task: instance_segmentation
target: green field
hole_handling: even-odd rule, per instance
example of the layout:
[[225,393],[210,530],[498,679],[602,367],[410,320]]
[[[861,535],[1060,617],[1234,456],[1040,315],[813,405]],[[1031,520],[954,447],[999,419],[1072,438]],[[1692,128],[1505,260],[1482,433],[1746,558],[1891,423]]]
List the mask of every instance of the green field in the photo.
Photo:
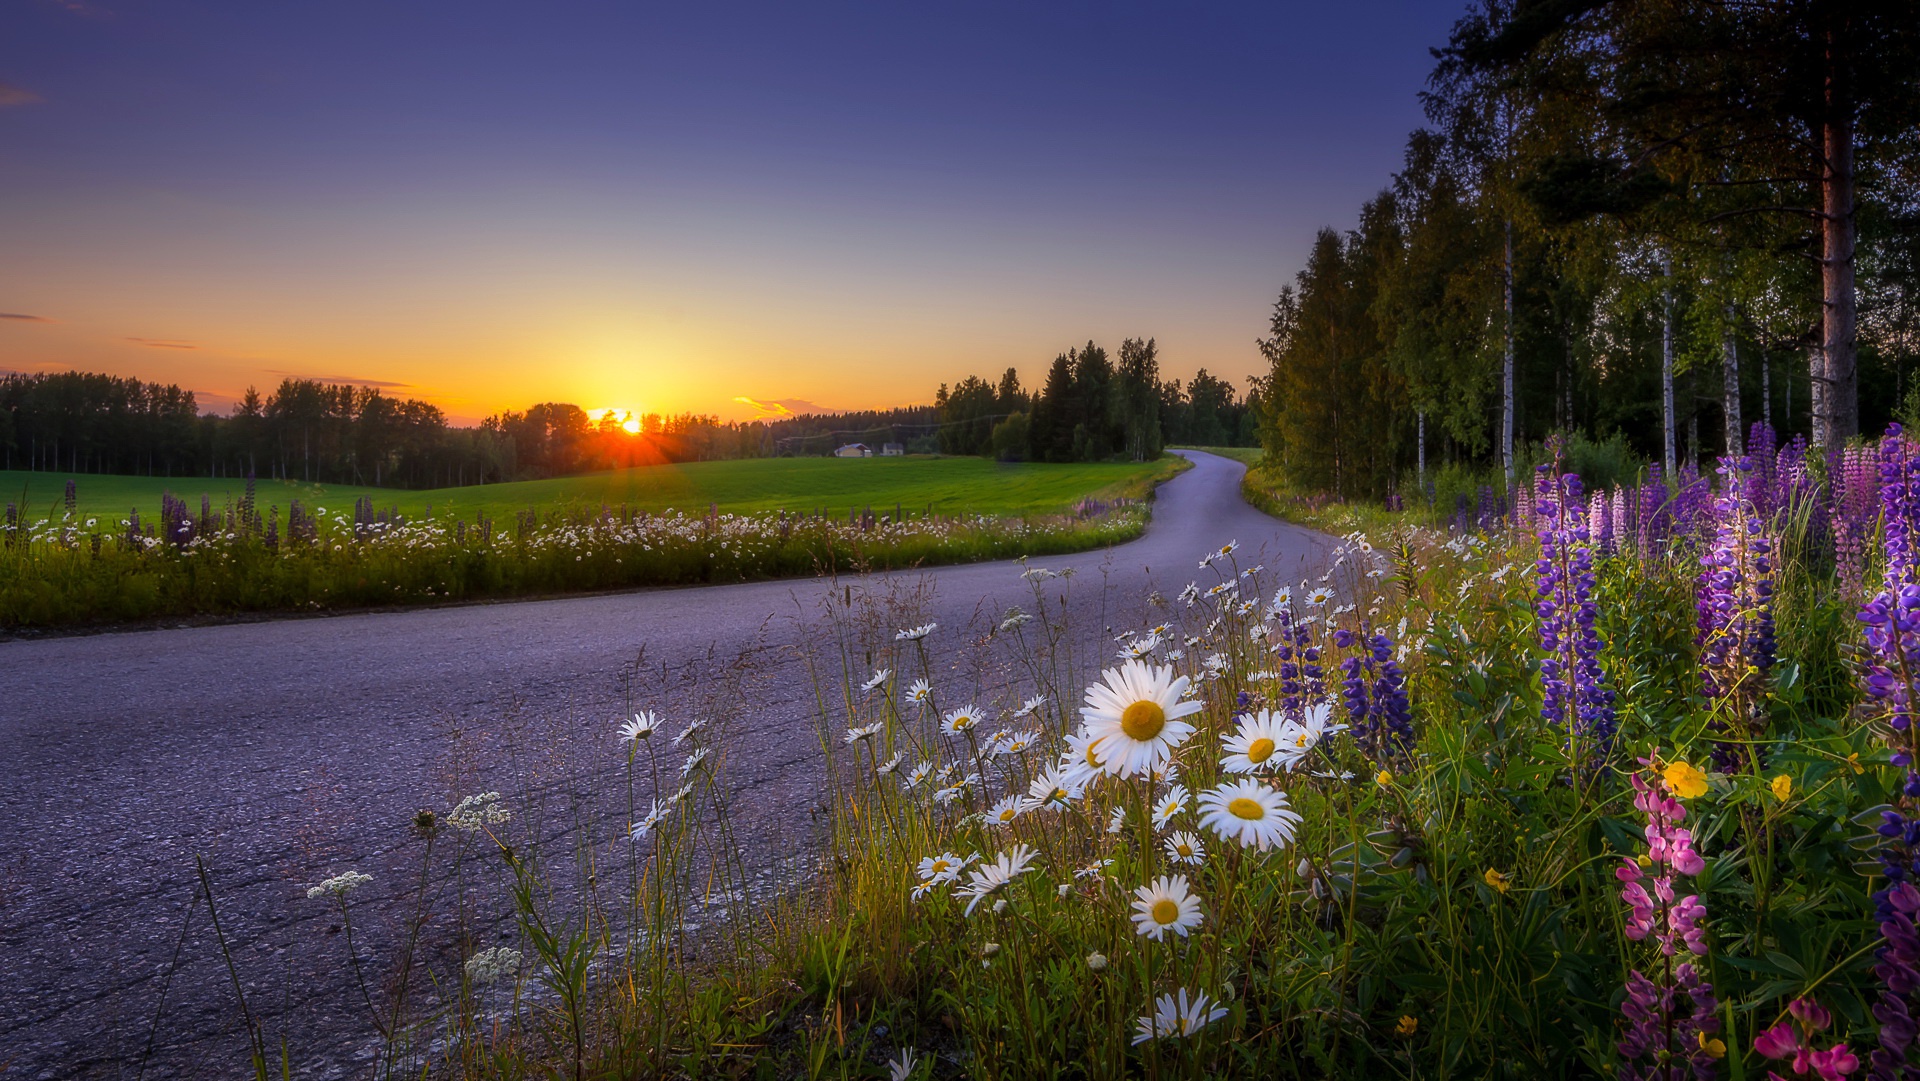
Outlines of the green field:
[[[1183,460],[1171,457],[1149,463],[1003,464],[976,458],[905,457],[860,459],[778,458],[642,467],[547,480],[416,491],[345,485],[257,481],[257,505],[285,508],[296,498],[309,510],[323,506],[331,513],[349,512],[356,498],[371,497],[379,510],[396,507],[409,518],[439,516],[508,518],[530,508],[541,511],[624,506],[640,510],[705,512],[711,504],[724,512],[821,511],[838,515],[869,508],[880,514],[899,506],[907,513],[1018,515],[1057,513],[1084,499],[1143,498],[1155,484],[1183,467]],[[0,502],[23,504],[27,521],[59,516],[66,481],[75,480],[79,513],[116,522],[137,507],[143,519],[157,519],[162,492],[172,492],[196,510],[204,493],[217,509],[244,494],[245,481],[194,477],[159,478],[0,470]]]

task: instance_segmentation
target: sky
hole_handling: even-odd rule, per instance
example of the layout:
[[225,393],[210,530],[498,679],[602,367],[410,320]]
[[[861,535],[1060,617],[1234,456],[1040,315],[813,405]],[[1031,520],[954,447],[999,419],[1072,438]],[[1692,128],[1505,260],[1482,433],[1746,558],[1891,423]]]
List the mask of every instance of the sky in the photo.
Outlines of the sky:
[[1271,0],[1265,4],[995,3],[612,3],[395,0],[318,4],[15,0],[0,24],[0,370],[88,370],[180,384],[222,412],[250,384],[265,392],[288,376],[361,382],[437,404],[459,423],[538,402],[740,418],[783,411],[881,408],[930,401],[938,384],[1015,367],[1031,387],[1057,353],[1092,339],[1112,350],[1126,337],[1155,337],[1165,377],[1206,369],[1240,383],[1263,367],[1256,347],[1275,295],[1298,272],[1318,228],[1346,228],[1399,164],[1435,47],[1462,9],[1450,0]]

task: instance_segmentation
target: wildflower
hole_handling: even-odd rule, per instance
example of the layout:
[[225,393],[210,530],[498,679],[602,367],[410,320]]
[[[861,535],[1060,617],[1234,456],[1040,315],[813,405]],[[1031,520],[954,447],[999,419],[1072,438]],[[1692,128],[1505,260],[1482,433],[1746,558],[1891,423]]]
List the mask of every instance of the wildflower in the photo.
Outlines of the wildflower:
[[1077,788],[1069,782],[1063,770],[1057,766],[1038,774],[1029,785],[1027,807],[1028,811],[1046,808],[1057,809],[1078,798],[1080,794]]
[[474,986],[484,986],[517,973],[522,958],[518,951],[504,947],[495,947],[477,953],[467,960],[464,967],[469,983]]
[[1199,898],[1190,892],[1188,879],[1183,875],[1157,878],[1149,885],[1135,889],[1132,920],[1138,933],[1158,941],[1170,932],[1186,937],[1202,920]]
[[630,829],[630,839],[638,840],[647,836],[669,816],[674,806],[673,802],[662,804],[657,798],[651,801],[650,812]]
[[924,880],[931,880],[937,882],[956,881],[960,873],[972,858],[959,856],[949,852],[944,852],[938,855],[922,858],[917,869],[918,877]]
[[1195,834],[1189,831],[1176,831],[1165,839],[1165,848],[1170,859],[1176,862],[1196,864],[1203,862],[1205,851],[1201,839]]
[[916,787],[925,782],[933,772],[933,763],[923,761],[911,770],[903,779],[903,786],[909,788]]
[[[1844,1042],[1821,1051],[1814,1047],[1814,1036],[1832,1024],[1831,1014],[1826,1008],[1808,999],[1796,998],[1788,1004],[1789,1018],[1756,1035],[1754,1050],[1769,1059],[1793,1059],[1793,1072],[1798,1076],[1811,1072],[1824,1081],[1838,1081],[1861,1066],[1858,1057],[1851,1053]],[[1873,1076],[1883,1076],[1877,1069]]]
[[1483,879],[1487,885],[1504,895],[1510,889],[1510,876],[1502,873],[1493,868],[1489,867],[1483,875]]
[[685,727],[682,732],[675,736],[672,742],[676,746],[682,745],[696,733],[705,727],[705,719],[696,719]]
[[1092,952],[1087,955],[1086,962],[1088,968],[1094,972],[1104,971],[1109,963],[1106,956],[1098,952]]
[[989,826],[1010,826],[1021,812],[1023,800],[1017,795],[1009,795],[999,801],[988,810],[986,820]]
[[1025,718],[1033,714],[1044,705],[1047,700],[1047,696],[1043,694],[1031,697],[1025,700],[1019,708],[1010,715],[1015,719]]
[[1288,766],[1304,753],[1285,743],[1286,723],[1281,714],[1265,709],[1237,718],[1238,726],[1235,733],[1224,741],[1223,748],[1227,753],[1220,758],[1220,765],[1229,773],[1250,773]]
[[896,752],[889,760],[876,767],[877,773],[883,775],[893,774],[897,771],[903,760],[903,753]]
[[963,733],[977,726],[982,716],[975,706],[970,704],[944,714],[942,729],[949,734],[958,734]]
[[1109,858],[1095,861],[1077,869],[1073,873],[1074,878],[1079,879],[1098,877],[1114,862]]
[[1224,839],[1237,841],[1244,846],[1255,847],[1263,851],[1271,847],[1282,847],[1291,842],[1294,829],[1302,818],[1290,809],[1285,795],[1252,780],[1242,780],[1224,784],[1202,794],[1199,799],[1202,826]]
[[923,705],[929,702],[931,698],[931,687],[926,679],[918,679],[911,684],[906,695],[906,700],[910,703],[917,705]]
[[351,870],[324,880],[319,884],[308,889],[307,894],[309,899],[317,899],[330,894],[342,898],[353,889],[372,881],[372,876]]
[[996,733],[993,738],[998,745],[998,753],[1013,755],[1022,754],[1034,748],[1041,736],[1037,731],[1026,730],[1014,733]]
[[983,943],[982,952],[983,957],[990,957],[998,953],[1000,949],[1000,944],[993,942]]
[[697,748],[689,754],[680,767],[680,774],[683,779],[688,776],[702,765],[708,756],[707,748]]
[[504,823],[510,819],[512,813],[500,802],[501,794],[496,791],[466,797],[445,817],[447,823],[465,832],[481,832],[489,825]]
[[1792,790],[1792,778],[1785,773],[1775,776],[1769,787],[1778,802],[1785,802],[1789,797]]
[[1124,805],[1117,805],[1110,810],[1107,832],[1111,834],[1119,834],[1125,829],[1127,818],[1127,813]]
[[883,684],[892,674],[890,669],[883,668],[877,670],[870,678],[859,687],[862,693],[871,692]]
[[889,1081],[907,1081],[917,1070],[920,1060],[916,1052],[909,1048],[901,1048],[898,1057],[888,1062]]
[[998,625],[1000,631],[1009,631],[1017,628],[1031,621],[1033,617],[1016,606],[1010,609],[1007,615]]
[[1701,1052],[1705,1053],[1708,1057],[1716,1060],[1724,1057],[1726,1052],[1726,1045],[1724,1041],[1710,1036],[1702,1030],[1696,1034],[1696,1041]]
[[1284,752],[1292,758],[1286,768],[1290,769],[1324,739],[1347,730],[1346,724],[1331,724],[1332,707],[1330,703],[1320,702],[1304,707],[1298,719],[1285,721],[1282,726],[1280,742],[1285,745]]
[[1195,730],[1191,724],[1178,719],[1202,710],[1202,703],[1181,700],[1190,682],[1184,677],[1175,677],[1171,666],[1154,666],[1135,661],[1103,672],[1103,681],[1087,689],[1081,714],[1085,732],[1098,743],[1104,771],[1128,778],[1167,761],[1173,749],[1186,740]]
[[1091,784],[1105,773],[1102,764],[1102,757],[1098,752],[1098,739],[1082,733],[1071,733],[1066,736],[1067,750],[1061,754],[1060,765],[1064,773],[1064,778],[1077,788],[1083,788]]
[[1332,590],[1324,586],[1312,588],[1306,595],[1305,602],[1310,607],[1323,607],[1331,601],[1334,595]]
[[1602,644],[1593,624],[1598,610],[1591,598],[1595,581],[1592,569],[1593,550],[1578,475],[1560,475],[1552,465],[1541,465],[1537,473],[1534,514],[1541,520],[1537,530],[1542,553],[1536,564],[1537,598],[1535,605],[1542,653],[1543,715],[1548,722],[1562,727],[1571,735],[1591,741],[1594,755],[1604,757],[1615,730],[1614,693],[1608,688],[1598,659]]
[[1396,1034],[1402,1037],[1411,1037],[1418,1029],[1418,1019],[1410,1015],[1402,1015],[1396,1024],[1395,1029]]
[[619,732],[619,739],[636,744],[640,741],[649,738],[658,726],[659,720],[651,711],[634,714],[632,720],[623,724]]
[[937,628],[938,624],[930,622],[929,623],[897,632],[895,637],[895,641],[911,641],[915,642],[923,640]]
[[1037,853],[1028,845],[1021,844],[998,856],[996,860],[969,872],[969,881],[957,893],[969,899],[964,912],[970,916],[980,902],[1032,868],[1031,864]]
[[1183,785],[1175,785],[1156,803],[1151,821],[1156,829],[1162,828],[1178,816],[1186,811],[1189,794]]
[[1382,788],[1389,788],[1393,784],[1394,778],[1392,773],[1388,770],[1382,769],[1375,775],[1375,783]]
[[1156,1001],[1154,1015],[1136,1018],[1136,1034],[1131,1043],[1138,1045],[1153,1039],[1176,1036],[1185,1037],[1194,1035],[1229,1012],[1225,1007],[1214,1007],[1212,1000],[1203,992],[1190,998],[1188,989],[1182,988],[1176,994],[1161,995]]
[[1705,794],[1708,789],[1707,779],[1705,774],[1685,761],[1674,761],[1663,771],[1662,776],[1669,790],[1682,799],[1696,798]]
[[867,725],[848,729],[844,737],[845,742],[850,745],[867,740],[880,732],[884,726],[882,722],[875,722]]

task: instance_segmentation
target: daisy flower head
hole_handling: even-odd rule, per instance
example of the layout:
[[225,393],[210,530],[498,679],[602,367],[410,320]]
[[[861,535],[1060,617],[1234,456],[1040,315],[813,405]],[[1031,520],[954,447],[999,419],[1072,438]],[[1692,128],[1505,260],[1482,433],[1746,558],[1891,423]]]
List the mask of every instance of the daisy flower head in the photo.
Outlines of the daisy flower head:
[[957,893],[968,898],[965,914],[970,916],[979,903],[1031,869],[1036,853],[1029,845],[1021,844],[1001,854],[991,863],[987,863],[969,872],[968,882]]
[[1069,782],[1064,770],[1056,766],[1038,774],[1028,786],[1027,810],[1050,809],[1060,809],[1079,797],[1080,793],[1077,787]]
[[903,760],[903,753],[897,751],[889,760],[876,767],[878,774],[885,775],[896,773]]
[[932,763],[923,761],[907,773],[903,780],[903,784],[909,788],[916,787],[923,783],[932,775],[934,767]]
[[1196,865],[1203,862],[1205,854],[1204,844],[1198,835],[1189,831],[1176,831],[1168,836],[1165,841],[1165,849],[1170,860],[1176,862]]
[[1066,736],[1067,749],[1060,755],[1060,765],[1068,779],[1078,788],[1085,788],[1104,773],[1103,758],[1098,749],[1098,739],[1083,733],[1071,733]]
[[680,733],[672,739],[675,746],[681,745],[704,727],[706,723],[704,719],[696,719],[688,724]]
[[1308,592],[1304,602],[1311,607],[1323,607],[1331,601],[1334,595],[1332,590],[1324,586],[1318,586]]
[[1332,705],[1324,702],[1306,706],[1297,719],[1288,719],[1282,723],[1278,739],[1289,759],[1284,765],[1289,770],[1322,741],[1347,729],[1348,725],[1331,723]]
[[861,685],[860,689],[862,693],[868,693],[880,687],[892,674],[890,669],[881,668],[877,670],[868,680]]
[[1131,1043],[1136,1046],[1157,1038],[1193,1036],[1228,1013],[1227,1008],[1215,1006],[1207,994],[1199,993],[1190,997],[1187,988],[1180,988],[1177,993],[1158,996],[1153,1015],[1136,1018],[1136,1033]]
[[1189,794],[1185,786],[1176,784],[1156,803],[1153,814],[1153,824],[1156,829],[1162,828],[1187,810]]
[[1254,780],[1246,779],[1223,784],[1202,794],[1199,798],[1201,825],[1222,838],[1264,851],[1271,847],[1283,847],[1290,842],[1301,817],[1291,810],[1286,795]]
[[647,711],[634,714],[632,720],[622,725],[619,731],[619,738],[624,741],[636,744],[640,741],[649,738],[659,725],[660,721],[652,712]]
[[1011,716],[1015,719],[1021,719],[1032,715],[1044,705],[1047,700],[1047,696],[1043,694],[1027,698],[1018,709],[1013,712]]
[[924,679],[917,679],[910,686],[906,695],[906,700],[910,703],[923,706],[931,700],[931,688],[929,682]]
[[887,1062],[889,1081],[908,1081],[917,1071],[920,1061],[919,1054],[912,1048],[901,1048],[898,1057]]
[[1177,599],[1189,607],[1193,606],[1198,600],[1200,596],[1200,588],[1196,582],[1191,582],[1177,594]]
[[1106,832],[1110,834],[1119,834],[1126,828],[1127,814],[1125,804],[1113,806],[1110,812]]
[[1039,744],[1040,733],[1030,729],[1017,732],[996,734],[1000,753],[1012,755],[1023,754],[1034,749]]
[[630,828],[630,839],[641,839],[647,836],[669,816],[675,804],[671,802],[663,803],[657,799],[652,800],[649,813]]
[[685,778],[704,763],[708,755],[707,748],[697,748],[685,759],[680,768],[680,775]]
[[1156,666],[1135,661],[1103,672],[1103,681],[1088,688],[1081,712],[1085,733],[1095,739],[1104,771],[1125,778],[1144,772],[1170,759],[1171,752],[1195,732],[1192,724],[1179,719],[1202,710],[1202,703],[1182,699],[1190,681],[1185,676],[1175,676],[1172,666]]
[[1018,818],[1022,810],[1023,800],[1017,795],[1008,795],[993,805],[986,813],[986,824],[993,827],[1008,827]]
[[911,641],[915,642],[923,640],[937,628],[938,623],[930,622],[922,625],[896,632],[895,641]]
[[867,725],[848,729],[843,740],[850,745],[864,741],[879,733],[883,727],[883,722],[874,722]]
[[917,869],[917,878],[937,882],[956,881],[962,871],[972,859],[968,857],[962,857],[949,852],[944,852],[938,855],[922,858]]
[[1158,941],[1170,932],[1185,938],[1202,921],[1199,898],[1190,892],[1188,879],[1184,875],[1156,878],[1150,885],[1138,888],[1134,893],[1132,921],[1138,933]]
[[1111,858],[1098,860],[1076,869],[1073,873],[1074,879],[1082,879],[1098,877],[1114,862]]
[[1287,737],[1287,720],[1275,711],[1264,709],[1239,717],[1236,731],[1223,742],[1225,753],[1219,763],[1228,773],[1243,774],[1290,767],[1306,751],[1295,746]]
[[961,734],[974,728],[981,722],[982,714],[974,705],[968,704],[945,714],[942,725],[943,730],[949,734]]

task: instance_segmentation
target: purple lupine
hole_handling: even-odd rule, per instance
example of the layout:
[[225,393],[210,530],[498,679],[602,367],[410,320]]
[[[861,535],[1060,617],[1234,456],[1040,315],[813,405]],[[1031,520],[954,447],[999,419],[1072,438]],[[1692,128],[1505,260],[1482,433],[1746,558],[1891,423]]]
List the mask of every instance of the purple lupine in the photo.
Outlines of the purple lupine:
[[[1722,494],[1714,503],[1714,541],[1701,555],[1702,568],[1696,593],[1697,631],[1703,692],[1710,701],[1727,709],[1733,720],[1715,725],[1735,738],[1763,734],[1765,677],[1774,662],[1773,585],[1773,542],[1748,495],[1752,471],[1751,458],[1722,459],[1718,471],[1723,479]],[[1723,767],[1742,765],[1724,744],[1718,753]]]
[[1607,755],[1615,727],[1614,694],[1608,687],[1598,659],[1601,645],[1594,623],[1597,611],[1593,598],[1592,554],[1577,475],[1561,475],[1545,464],[1537,469],[1535,513],[1539,520],[1540,557],[1535,566],[1542,661],[1543,717],[1589,747],[1596,762]]
[[1634,941],[1651,941],[1661,962],[1654,979],[1635,969],[1629,972],[1622,1009],[1628,1028],[1617,1046],[1625,1061],[1618,1075],[1624,1079],[1675,1081],[1675,1064],[1685,1062],[1695,1078],[1713,1078],[1716,1056],[1708,1050],[1708,1039],[1719,1030],[1718,1005],[1711,985],[1689,960],[1676,965],[1672,959],[1681,951],[1697,956],[1706,954],[1704,907],[1697,895],[1677,896],[1675,875],[1696,876],[1706,864],[1694,846],[1690,830],[1681,826],[1687,814],[1684,806],[1657,777],[1651,784],[1642,771],[1630,778],[1635,792],[1634,806],[1646,816],[1647,855],[1624,860],[1614,873],[1622,885],[1621,897],[1631,908],[1625,934]]
[[1883,525],[1884,572],[1881,590],[1860,609],[1857,618],[1863,625],[1868,657],[1865,673],[1865,690],[1873,717],[1885,727],[1881,733],[1893,749],[1893,764],[1913,769],[1920,742],[1913,720],[1915,678],[1920,676],[1920,563],[1916,563],[1916,541],[1920,541],[1920,456],[1894,425],[1880,446],[1881,514]]
[[1880,443],[1878,454],[1868,447],[1832,447],[1828,456],[1827,531],[1831,538],[1837,579],[1844,588],[1852,590],[1864,585],[1876,515],[1886,512],[1887,469],[1898,466],[1898,460],[1912,455],[1910,446],[1897,425],[1892,425]]
[[1612,517],[1612,501],[1606,492],[1596,492],[1590,497],[1587,515],[1590,534],[1597,554],[1604,556],[1612,555],[1615,544],[1615,532]]
[[1360,635],[1345,629],[1335,631],[1334,644],[1342,650],[1356,650],[1339,665],[1343,675],[1341,694],[1348,711],[1350,728],[1359,746],[1377,763],[1407,756],[1415,743],[1410,703],[1405,687],[1405,678],[1395,659],[1393,641],[1383,632],[1368,633],[1364,626]]

